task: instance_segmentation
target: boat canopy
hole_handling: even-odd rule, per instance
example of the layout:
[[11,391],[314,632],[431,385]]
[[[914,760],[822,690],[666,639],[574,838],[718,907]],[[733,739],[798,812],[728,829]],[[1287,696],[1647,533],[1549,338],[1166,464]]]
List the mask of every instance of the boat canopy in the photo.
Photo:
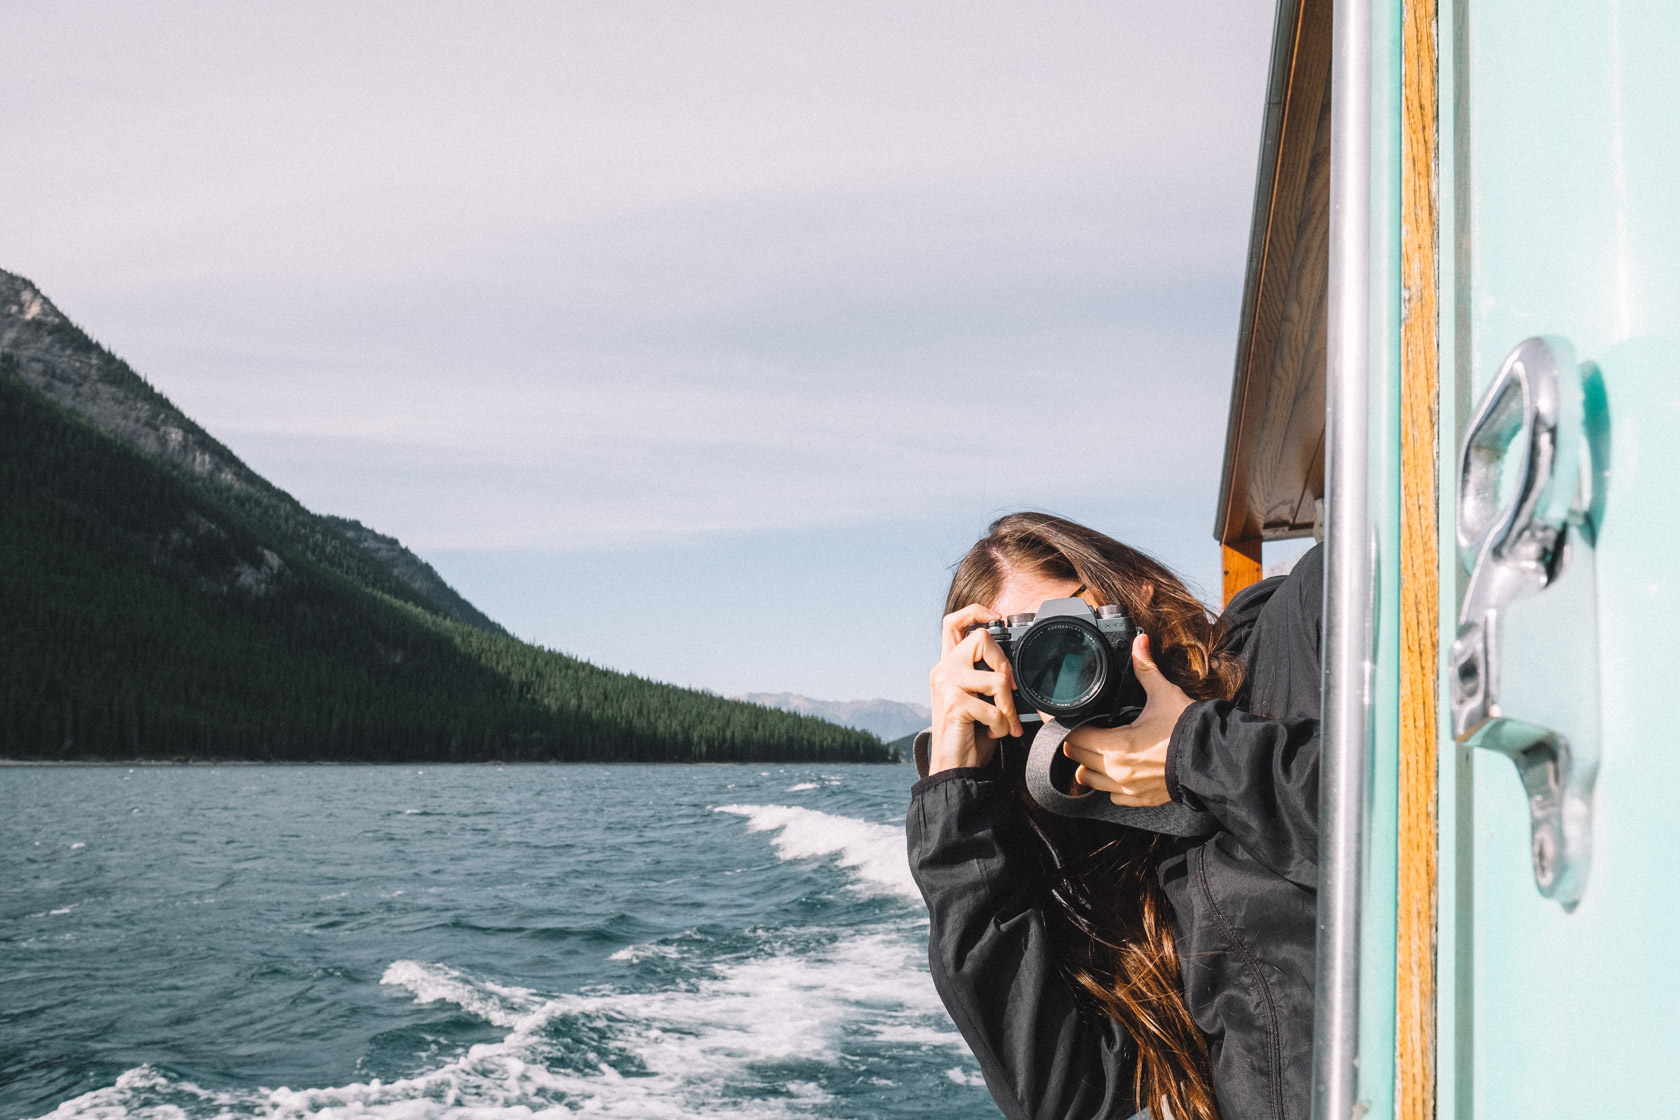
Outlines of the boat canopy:
[[1331,118],[1331,0],[1281,0],[1275,31],[1215,533],[1223,547],[1225,599],[1261,576],[1261,542],[1313,535],[1321,524],[1325,468],[1325,393]]

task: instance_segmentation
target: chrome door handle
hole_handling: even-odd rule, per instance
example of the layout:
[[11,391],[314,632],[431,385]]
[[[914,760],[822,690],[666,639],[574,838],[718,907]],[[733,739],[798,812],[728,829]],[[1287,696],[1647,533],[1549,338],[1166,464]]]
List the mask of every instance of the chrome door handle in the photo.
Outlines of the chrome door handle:
[[1459,462],[1457,540],[1461,559],[1470,573],[1449,664],[1454,738],[1505,754],[1515,763],[1530,803],[1532,868],[1539,893],[1572,909],[1584,891],[1590,856],[1590,798],[1599,756],[1595,520],[1603,477],[1601,395],[1595,392],[1597,372],[1578,367],[1571,345],[1559,338],[1536,336],[1512,350],[1475,411]]

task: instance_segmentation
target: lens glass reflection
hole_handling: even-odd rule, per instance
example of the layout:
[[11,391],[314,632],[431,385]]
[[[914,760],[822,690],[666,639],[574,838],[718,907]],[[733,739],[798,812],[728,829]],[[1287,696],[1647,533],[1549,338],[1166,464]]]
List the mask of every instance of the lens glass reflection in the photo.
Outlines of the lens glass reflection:
[[1102,651],[1097,639],[1083,630],[1070,626],[1057,626],[1029,635],[1016,657],[1016,667],[1022,686],[1047,709],[1072,707],[1087,699],[1100,677]]

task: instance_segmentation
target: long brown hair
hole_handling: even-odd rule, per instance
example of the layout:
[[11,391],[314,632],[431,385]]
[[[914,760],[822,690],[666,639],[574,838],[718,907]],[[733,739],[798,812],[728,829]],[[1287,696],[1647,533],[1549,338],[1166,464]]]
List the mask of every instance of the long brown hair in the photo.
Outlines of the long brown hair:
[[[1004,762],[1022,793],[1015,804],[1042,873],[1040,887],[1044,914],[1064,972],[1095,1007],[1124,1026],[1138,1050],[1133,1087],[1139,1106],[1179,1120],[1218,1120],[1207,1041],[1192,1019],[1183,992],[1170,908],[1155,869],[1175,841],[1133,828],[1061,817],[1042,810],[1026,795],[1020,777],[1025,751],[1004,750]],[[1048,514],[1022,512],[998,519],[957,565],[947,599],[946,614],[970,605],[995,603],[1010,570],[1081,582],[1105,603],[1122,604],[1139,630],[1149,635],[1151,652],[1162,674],[1194,699],[1229,699],[1243,678],[1239,659],[1218,649],[1218,627],[1206,608],[1168,568],[1144,554],[1091,529]]]

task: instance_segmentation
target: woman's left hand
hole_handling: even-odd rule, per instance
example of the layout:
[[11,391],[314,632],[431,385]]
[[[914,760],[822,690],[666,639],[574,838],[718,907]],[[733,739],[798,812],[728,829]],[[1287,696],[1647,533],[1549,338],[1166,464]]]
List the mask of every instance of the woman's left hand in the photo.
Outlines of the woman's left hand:
[[1066,755],[1080,764],[1074,779],[1083,785],[1107,793],[1115,804],[1134,807],[1156,806],[1169,802],[1165,765],[1171,735],[1183,711],[1194,701],[1161,673],[1152,658],[1147,635],[1138,634],[1132,648],[1133,667],[1148,699],[1135,722],[1116,728],[1083,727],[1070,734],[1062,746]]

